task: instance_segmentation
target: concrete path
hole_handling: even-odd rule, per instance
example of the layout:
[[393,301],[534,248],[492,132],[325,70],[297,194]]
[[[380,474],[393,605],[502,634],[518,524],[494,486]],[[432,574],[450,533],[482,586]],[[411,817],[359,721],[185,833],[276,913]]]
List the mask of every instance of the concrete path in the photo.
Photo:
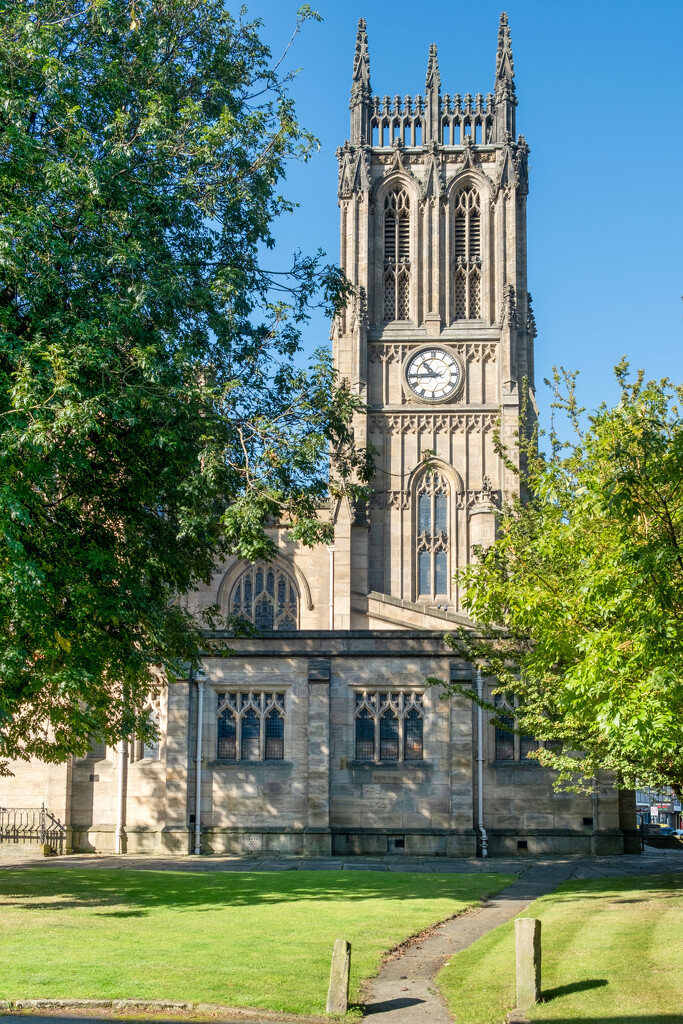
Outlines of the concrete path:
[[[387,961],[377,976],[366,984],[364,992],[366,1014],[369,1024],[450,1024],[451,1019],[444,1001],[437,991],[434,980],[437,973],[451,956],[465,949],[487,932],[519,915],[536,899],[552,891],[566,880],[658,873],[672,871],[683,872],[683,851],[649,851],[638,856],[537,861],[528,866],[520,878],[486,902],[483,907],[450,920],[434,929],[423,939],[409,945]],[[501,870],[498,859],[485,862],[489,870]]]
[[[532,867],[570,865],[575,877],[600,877],[606,874],[627,874],[650,873],[654,870],[683,870],[683,850],[655,850],[646,846],[644,855],[561,859],[521,857],[474,859],[421,858],[398,855],[375,858],[350,857],[346,858],[257,858],[193,856],[171,857],[129,855],[79,854],[49,857],[22,856],[18,851],[6,856],[0,843],[0,870],[30,867],[189,871],[212,872],[348,870],[433,873],[481,873],[488,872],[526,874]],[[652,868],[652,864],[666,863],[668,867]]]

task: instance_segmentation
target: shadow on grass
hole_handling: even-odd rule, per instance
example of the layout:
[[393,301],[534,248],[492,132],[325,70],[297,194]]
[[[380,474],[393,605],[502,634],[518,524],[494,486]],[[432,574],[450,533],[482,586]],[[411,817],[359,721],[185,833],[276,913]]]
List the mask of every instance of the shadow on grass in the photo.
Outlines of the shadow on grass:
[[63,873],[54,868],[44,869],[3,870],[0,874],[0,908],[53,911],[85,909],[98,911],[100,916],[123,917],[144,917],[161,907],[202,912],[214,912],[233,907],[307,901],[355,902],[361,900],[450,899],[468,901],[484,897],[496,889],[495,883],[489,882],[486,875],[382,874],[363,872],[322,871],[268,874],[259,872],[215,874],[163,871],[69,869]]
[[[662,872],[658,874],[645,876],[639,875],[605,878],[597,878],[567,881],[551,894],[553,902],[558,904],[595,899],[606,900],[613,904],[648,902],[653,899],[667,899],[680,898],[682,876],[680,872]],[[644,895],[628,895],[634,890],[637,890]]]
[[542,1001],[546,1003],[554,999],[577,992],[603,987],[608,985],[607,979],[586,979],[586,980],[571,983],[542,991]]

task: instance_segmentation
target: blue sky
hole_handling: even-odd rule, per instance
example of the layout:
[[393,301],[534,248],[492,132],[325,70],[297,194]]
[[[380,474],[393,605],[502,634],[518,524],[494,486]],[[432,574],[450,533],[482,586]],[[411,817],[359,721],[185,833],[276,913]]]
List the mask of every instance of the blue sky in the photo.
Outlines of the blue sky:
[[[611,369],[624,354],[651,379],[666,376],[683,382],[683,137],[681,57],[683,3],[585,2],[564,5],[536,0],[508,3],[518,94],[517,127],[531,147],[528,211],[529,281],[539,333],[536,345],[537,388],[543,423],[548,424],[548,393],[541,383],[555,364],[580,372],[579,397],[589,409],[617,398]],[[443,92],[488,92],[493,86],[500,1],[478,0],[478,4],[363,0],[344,4],[322,0],[312,3],[325,20],[305,24],[283,66],[300,69],[291,89],[300,122],[318,137],[322,148],[305,164],[291,164],[282,192],[300,204],[295,213],[282,219],[276,230],[278,247],[273,258],[281,267],[292,250],[323,248],[334,262],[338,259],[337,148],[348,136],[348,103],[357,19],[367,19],[373,92],[381,96],[424,92],[429,43],[437,42]],[[291,34],[297,6],[280,0],[259,0],[248,5],[249,14],[264,19],[263,36],[278,57]],[[329,323],[322,318],[314,321],[303,338],[308,351],[326,342]]]

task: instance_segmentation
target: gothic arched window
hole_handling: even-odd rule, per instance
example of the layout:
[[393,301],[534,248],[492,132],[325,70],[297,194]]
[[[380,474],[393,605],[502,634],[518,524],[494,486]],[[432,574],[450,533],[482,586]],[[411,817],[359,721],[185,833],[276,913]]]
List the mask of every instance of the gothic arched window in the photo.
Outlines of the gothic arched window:
[[294,630],[298,628],[298,591],[291,577],[280,567],[265,563],[257,563],[243,572],[233,587],[229,604],[229,613],[253,623],[259,630]]
[[417,489],[416,560],[417,597],[432,600],[438,597],[448,597],[450,592],[448,563],[449,541],[449,489],[447,481],[438,473],[430,473],[424,475]]
[[421,761],[423,757],[424,708],[423,693],[408,691],[377,692],[368,690],[355,693],[355,721],[356,759],[368,761]]
[[474,186],[467,186],[458,193],[455,202],[454,243],[455,257],[455,319],[478,319],[481,315],[481,250],[480,197]]
[[284,735],[285,693],[255,691],[218,694],[217,719],[217,759],[222,760],[246,761],[279,760],[284,759]]
[[410,319],[410,208],[409,197],[405,189],[391,191],[386,197],[384,203],[384,305],[383,318],[385,322]]

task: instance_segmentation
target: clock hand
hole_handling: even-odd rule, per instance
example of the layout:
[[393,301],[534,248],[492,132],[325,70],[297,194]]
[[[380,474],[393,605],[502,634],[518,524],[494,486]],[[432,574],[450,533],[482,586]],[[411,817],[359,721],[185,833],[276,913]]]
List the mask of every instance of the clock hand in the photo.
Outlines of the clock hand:
[[429,367],[432,371],[432,374],[438,376],[442,372],[437,368],[435,371],[433,368],[429,363],[424,364]]
[[433,372],[421,373],[414,372],[410,375],[417,379],[433,379],[434,377],[438,377],[438,373]]

